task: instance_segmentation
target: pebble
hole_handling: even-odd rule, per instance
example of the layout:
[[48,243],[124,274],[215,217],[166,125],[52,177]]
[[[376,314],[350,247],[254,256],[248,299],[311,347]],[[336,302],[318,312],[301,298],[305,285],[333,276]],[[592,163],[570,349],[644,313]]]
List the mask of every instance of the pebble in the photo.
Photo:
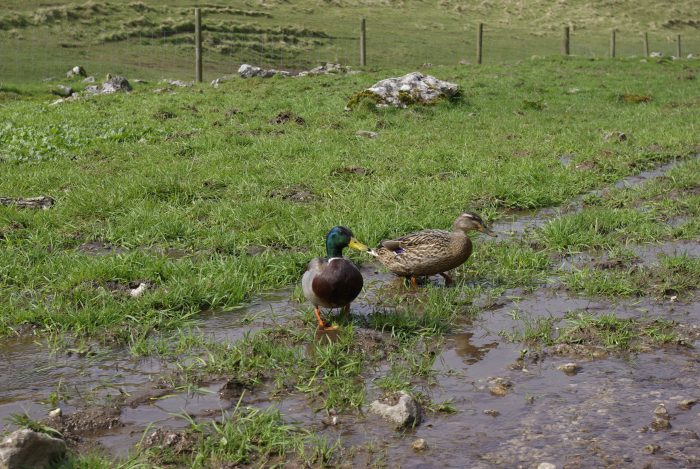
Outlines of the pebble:
[[423,451],[428,448],[425,439],[421,438],[419,438],[412,442],[412,448],[416,451]]
[[485,409],[483,412],[484,414],[489,415],[493,417],[496,417],[500,415],[500,413],[498,410],[492,409]]
[[62,410],[61,408],[57,408],[48,412],[48,416],[51,418],[60,417],[62,414]]
[[556,469],[556,465],[546,462],[541,462],[537,467],[537,469]]
[[566,363],[558,366],[557,369],[561,371],[562,371],[568,375],[575,375],[580,369],[580,368],[576,363],[570,362],[571,363]]
[[644,451],[649,454],[656,454],[661,448],[659,445],[649,444],[644,447]]
[[698,400],[693,398],[689,398],[691,399],[686,399],[682,400],[678,403],[678,407],[681,409],[685,410],[689,410],[693,405],[697,403]]

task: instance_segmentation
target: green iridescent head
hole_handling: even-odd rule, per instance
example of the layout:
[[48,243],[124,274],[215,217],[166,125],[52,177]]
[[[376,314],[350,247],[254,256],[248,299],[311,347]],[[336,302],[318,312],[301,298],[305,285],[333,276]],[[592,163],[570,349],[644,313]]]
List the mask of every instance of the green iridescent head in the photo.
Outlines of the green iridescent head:
[[366,251],[368,250],[367,246],[359,242],[348,228],[341,226],[334,226],[328,233],[326,237],[326,249],[328,257],[342,257],[342,252],[345,247],[349,247],[361,251]]

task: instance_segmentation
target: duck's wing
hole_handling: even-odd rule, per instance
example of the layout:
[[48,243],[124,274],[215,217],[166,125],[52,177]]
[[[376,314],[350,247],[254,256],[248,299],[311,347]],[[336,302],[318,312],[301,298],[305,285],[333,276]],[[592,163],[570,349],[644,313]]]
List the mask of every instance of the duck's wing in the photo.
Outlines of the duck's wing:
[[449,246],[450,239],[449,232],[442,230],[429,229],[413,233],[391,240],[385,240],[381,242],[381,246],[391,251],[398,252],[408,249],[429,245],[438,247],[441,246]]

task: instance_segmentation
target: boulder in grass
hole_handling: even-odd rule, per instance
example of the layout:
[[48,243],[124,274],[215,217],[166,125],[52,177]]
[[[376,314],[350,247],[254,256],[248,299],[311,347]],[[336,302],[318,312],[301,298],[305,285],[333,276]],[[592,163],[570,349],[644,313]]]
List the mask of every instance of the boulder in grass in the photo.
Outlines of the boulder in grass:
[[0,469],[22,469],[26,468],[41,469],[51,467],[51,465],[65,456],[66,452],[66,443],[61,439],[52,437],[44,433],[40,433],[29,429],[21,429],[12,433],[3,439],[0,443]]
[[394,106],[403,109],[412,104],[431,104],[444,99],[451,100],[457,98],[460,94],[460,89],[458,84],[443,81],[429,75],[424,75],[419,72],[413,72],[401,77],[390,78],[377,82],[373,86],[354,95],[348,103],[346,109],[351,110],[364,99],[372,100],[376,107],[383,107]]

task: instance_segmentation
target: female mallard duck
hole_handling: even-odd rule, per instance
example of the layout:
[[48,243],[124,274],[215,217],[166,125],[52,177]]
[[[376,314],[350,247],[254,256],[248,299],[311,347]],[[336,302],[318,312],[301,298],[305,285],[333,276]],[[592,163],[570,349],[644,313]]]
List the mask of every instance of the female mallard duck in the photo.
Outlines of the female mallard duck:
[[302,278],[302,286],[304,295],[314,306],[314,310],[319,326],[323,329],[332,329],[320,317],[320,307],[329,308],[335,308],[342,307],[344,315],[349,313],[349,305],[359,294],[363,286],[363,278],[358,268],[351,262],[343,257],[342,252],[344,248],[348,247],[362,251],[367,251],[368,247],[356,240],[350,230],[341,226],[336,226],[330,230],[326,237],[326,244],[327,258],[315,258],[309,264]]
[[410,278],[413,286],[417,286],[416,277],[438,274],[442,275],[448,283],[452,282],[451,277],[446,272],[459,266],[467,260],[472,252],[472,243],[466,232],[473,230],[479,231],[491,236],[497,236],[484,223],[480,217],[473,213],[462,213],[453,224],[452,231],[429,229],[409,234],[393,240],[382,241],[379,247],[368,252],[375,257],[390,270],[397,275]]

